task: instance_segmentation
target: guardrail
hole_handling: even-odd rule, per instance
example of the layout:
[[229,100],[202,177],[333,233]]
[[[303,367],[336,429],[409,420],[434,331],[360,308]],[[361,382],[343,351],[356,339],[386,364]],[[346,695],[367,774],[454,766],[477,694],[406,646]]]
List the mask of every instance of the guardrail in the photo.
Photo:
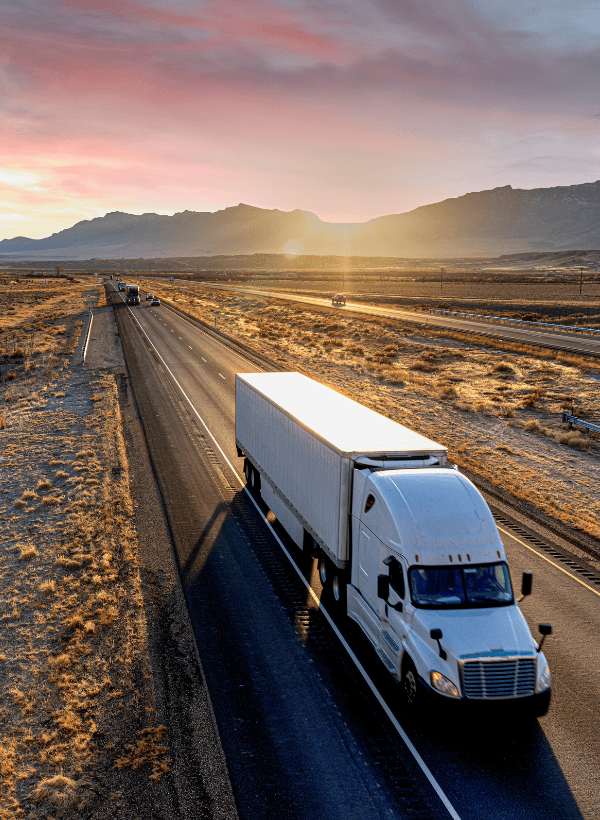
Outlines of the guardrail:
[[587,420],[578,418],[571,414],[567,411],[563,411],[562,418],[563,423],[568,423],[569,429],[570,429],[574,426],[581,427],[587,435],[592,430],[596,432],[600,432],[600,424],[595,424]]
[[86,333],[84,344],[82,349],[81,360],[82,364],[85,360],[85,358],[89,341],[91,328],[93,319],[93,314],[91,310],[89,312],[89,321]]
[[538,328],[563,333],[578,333],[583,335],[600,336],[600,330],[576,326],[567,326],[550,323],[530,321],[504,317],[499,317],[493,316],[430,308],[428,313],[452,316],[493,323],[506,324],[522,327]]

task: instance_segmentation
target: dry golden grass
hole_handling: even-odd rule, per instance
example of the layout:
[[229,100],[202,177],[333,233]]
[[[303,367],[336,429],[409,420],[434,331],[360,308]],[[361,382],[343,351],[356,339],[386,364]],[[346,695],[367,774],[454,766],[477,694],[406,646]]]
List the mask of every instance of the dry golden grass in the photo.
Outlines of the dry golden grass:
[[[107,820],[115,815],[110,798],[117,773],[111,766],[130,752],[125,745],[145,729],[150,731],[147,751],[141,748],[132,758],[140,767],[140,778],[150,785],[169,767],[166,746],[159,746],[153,696],[143,664],[145,635],[135,528],[115,378],[69,368],[69,363],[83,324],[75,313],[83,309],[81,285],[56,289],[45,302],[16,303],[10,321],[25,323],[36,330],[36,346],[28,367],[0,385],[0,405],[3,421],[0,493],[12,515],[0,519],[0,594],[3,628],[0,632],[0,669],[5,696],[0,705],[0,820],[95,816]],[[122,502],[118,509],[111,503],[116,493]],[[44,305],[57,315],[43,315]],[[52,482],[60,482],[60,493]]]
[[[593,436],[565,430],[559,414],[575,400],[577,410],[595,412],[598,382],[587,377],[600,369],[583,357],[486,339],[473,335],[447,333],[438,329],[369,318],[260,297],[207,290],[192,302],[180,285],[150,281],[148,287],[166,302],[170,302],[212,325],[269,355],[288,369],[297,369],[340,390],[374,409],[447,445],[452,460],[562,521],[600,539],[600,446]],[[473,447],[473,441],[484,442],[485,446]],[[489,288],[490,299],[494,296],[494,287]]]

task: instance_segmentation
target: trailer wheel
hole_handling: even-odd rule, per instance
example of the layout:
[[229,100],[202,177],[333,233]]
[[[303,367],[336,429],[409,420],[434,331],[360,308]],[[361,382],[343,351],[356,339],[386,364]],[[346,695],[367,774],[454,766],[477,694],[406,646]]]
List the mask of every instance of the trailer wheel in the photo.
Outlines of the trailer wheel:
[[254,494],[259,494],[261,487],[261,479],[260,474],[255,468],[251,466],[250,483],[251,489]]
[[251,477],[252,467],[248,459],[244,459],[244,472],[246,483],[249,487],[251,483]]
[[318,566],[319,578],[324,589],[328,586],[330,575],[330,568],[328,559],[324,555],[320,555],[318,559]]

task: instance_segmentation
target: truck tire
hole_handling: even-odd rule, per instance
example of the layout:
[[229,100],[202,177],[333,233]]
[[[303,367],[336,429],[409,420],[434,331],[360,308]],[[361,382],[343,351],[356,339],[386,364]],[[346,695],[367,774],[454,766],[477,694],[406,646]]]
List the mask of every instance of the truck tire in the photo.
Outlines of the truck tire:
[[346,582],[344,574],[337,568],[332,567],[331,580],[331,593],[332,599],[337,609],[345,612],[346,608]]
[[261,479],[259,471],[252,467],[251,466],[250,482],[250,486],[253,494],[258,495],[260,494],[261,486]]
[[245,459],[244,464],[244,473],[247,487],[252,494],[259,495],[261,486],[260,474],[254,467],[248,459]]
[[403,696],[405,704],[412,709],[417,709],[420,700],[419,695],[418,673],[411,659],[407,657],[403,663],[402,669],[401,682]]
[[329,560],[322,553],[318,558],[318,567],[319,577],[322,585],[324,589],[327,589],[330,580],[331,570],[331,566]]
[[325,555],[321,554],[318,558],[318,565],[319,577],[323,587],[323,593],[336,610],[346,611],[346,581],[344,573],[331,562]]

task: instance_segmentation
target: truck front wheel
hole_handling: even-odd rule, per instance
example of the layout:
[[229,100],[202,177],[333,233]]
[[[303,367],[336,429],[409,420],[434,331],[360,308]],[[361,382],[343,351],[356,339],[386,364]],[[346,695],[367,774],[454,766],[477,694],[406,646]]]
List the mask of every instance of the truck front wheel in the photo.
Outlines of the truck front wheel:
[[333,600],[337,608],[345,610],[346,602],[346,584],[343,576],[339,569],[334,568],[332,573],[331,584],[331,591]]
[[415,667],[411,659],[407,658],[403,665],[401,682],[405,703],[411,708],[416,708],[419,702],[418,687],[418,675]]

